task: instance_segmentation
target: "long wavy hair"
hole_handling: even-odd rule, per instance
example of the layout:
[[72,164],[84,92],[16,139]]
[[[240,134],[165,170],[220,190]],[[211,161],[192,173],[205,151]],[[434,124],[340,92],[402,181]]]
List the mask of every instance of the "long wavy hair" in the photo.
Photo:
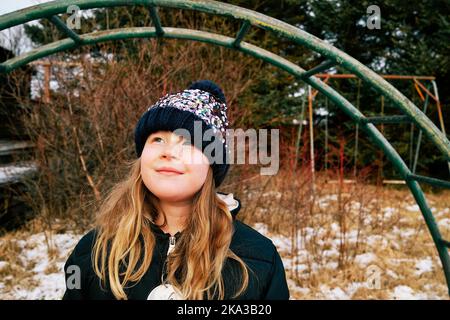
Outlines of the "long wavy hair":
[[[151,263],[156,240],[149,223],[155,223],[159,214],[163,214],[165,223],[167,219],[160,207],[158,198],[149,191],[143,182],[140,172],[140,158],[128,163],[130,170],[129,176],[114,186],[102,202],[96,220],[97,237],[92,252],[93,269],[104,285],[109,284],[111,291],[117,299],[127,299],[125,288],[138,282],[145,274]],[[243,260],[231,251],[230,247],[233,231],[233,218],[227,206],[216,194],[211,166],[204,184],[193,198],[193,210],[179,239],[176,246],[167,259],[167,276],[166,281],[173,285],[186,300],[203,300],[206,294],[208,300],[215,298],[222,300],[225,294],[222,270],[227,257],[237,261],[242,274],[234,279],[242,282],[240,287],[232,298],[238,297],[248,287],[249,277],[247,267]]]

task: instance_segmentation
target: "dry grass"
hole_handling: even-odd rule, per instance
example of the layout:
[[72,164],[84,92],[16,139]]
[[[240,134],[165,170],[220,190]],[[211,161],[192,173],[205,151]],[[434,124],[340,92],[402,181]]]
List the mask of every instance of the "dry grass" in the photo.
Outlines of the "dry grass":
[[[250,176],[255,173],[232,172],[228,181],[233,181],[232,174],[239,174],[250,182],[238,185],[226,184],[221,189],[226,192],[232,192],[241,200],[242,208],[238,218],[260,230],[264,226],[267,230],[263,231],[278,247],[286,268],[292,299],[322,299],[337,298],[360,299],[391,299],[396,297],[396,291],[407,286],[414,292],[415,297],[427,299],[448,299],[447,288],[436,249],[432,241],[420,211],[415,211],[415,202],[406,187],[378,187],[365,183],[342,185],[330,183],[330,179],[320,175],[316,181],[316,187],[313,193],[306,172],[299,172],[297,181],[293,179],[292,173],[282,170],[273,177]],[[55,221],[51,231],[46,230],[48,223],[37,218],[20,230],[7,234],[0,239],[0,275],[3,293],[19,287],[23,290],[32,290],[40,285],[33,270],[37,261],[21,259],[25,250],[32,250],[37,243],[28,241],[31,235],[45,231],[45,237],[40,238],[46,243],[48,263],[41,273],[48,275],[60,272],[56,259],[62,261],[61,253],[52,240],[55,234],[64,234],[68,229],[63,221]],[[450,224],[446,223],[450,216],[450,191],[426,195],[444,237],[449,238]],[[380,270],[380,288],[367,288],[368,270],[374,266]]]
[[[0,299],[18,299],[26,297],[26,292],[31,292],[43,286],[42,279],[42,275],[60,275],[61,281],[64,277],[61,265],[67,258],[69,253],[74,247],[68,248],[65,246],[59,248],[55,240],[55,236],[62,235],[66,230],[61,221],[55,221],[52,231],[47,229],[47,224],[42,217],[37,217],[28,224],[20,229],[6,234],[0,238]],[[37,294],[38,299],[42,298]]]
[[[378,187],[363,181],[353,184],[342,184],[330,183],[330,178],[320,174],[316,181],[315,191],[311,187],[311,181],[305,171],[301,171],[297,178],[289,171],[281,170],[277,175],[269,178],[258,177],[235,192],[243,204],[242,219],[252,225],[264,224],[268,229],[266,233],[269,237],[285,243],[279,247],[286,269],[290,284],[292,299],[317,299],[335,297],[346,297],[350,299],[391,299],[396,297],[395,293],[403,286],[407,286],[413,290],[418,298],[448,299],[448,291],[438,255],[421,213],[415,205],[415,201],[406,187]],[[445,240],[450,238],[450,191],[438,193],[426,195]],[[369,272],[374,266],[380,270],[380,285],[378,289],[369,289],[366,284],[370,276]],[[422,265],[426,269],[419,273]]]
[[0,238],[0,260],[3,266],[0,270],[0,279],[4,286],[3,291],[10,291],[14,286],[19,285],[30,288],[36,285],[31,279],[34,274],[32,270],[34,266],[34,262],[28,263],[21,259],[21,255],[23,248],[20,244],[18,239],[26,239],[26,235],[21,231],[8,234]]

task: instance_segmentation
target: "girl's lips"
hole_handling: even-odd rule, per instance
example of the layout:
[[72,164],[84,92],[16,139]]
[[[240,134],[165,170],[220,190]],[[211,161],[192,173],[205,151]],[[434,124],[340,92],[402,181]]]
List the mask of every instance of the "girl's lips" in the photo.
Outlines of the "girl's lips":
[[171,176],[180,175],[184,173],[185,172],[178,171],[177,169],[168,167],[161,167],[161,168],[154,170],[157,172],[164,175]]
[[182,175],[183,173],[176,172],[174,171],[160,170],[156,170],[156,172],[164,175]]

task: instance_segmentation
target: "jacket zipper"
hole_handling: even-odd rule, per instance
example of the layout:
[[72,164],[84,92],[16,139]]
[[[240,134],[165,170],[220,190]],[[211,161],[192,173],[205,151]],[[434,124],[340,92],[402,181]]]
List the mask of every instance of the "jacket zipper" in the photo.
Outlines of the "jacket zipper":
[[176,237],[174,236],[170,236],[169,239],[169,245],[167,253],[168,256],[170,252],[172,252],[175,247],[176,241]]
[[169,239],[169,246],[167,251],[166,258],[164,261],[163,265],[163,269],[161,275],[161,283],[164,283],[164,278],[166,271],[165,269],[167,261],[168,256],[170,253],[170,252],[174,250],[176,242],[176,237],[174,236],[170,236]]

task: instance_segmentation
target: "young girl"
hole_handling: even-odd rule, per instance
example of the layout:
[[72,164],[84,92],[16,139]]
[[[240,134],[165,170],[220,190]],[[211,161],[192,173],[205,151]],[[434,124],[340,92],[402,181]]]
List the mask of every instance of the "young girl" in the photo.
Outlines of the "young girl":
[[[239,199],[234,198],[232,193],[227,195],[216,191],[229,169],[228,159],[226,101],[222,91],[214,82],[203,80],[192,84],[187,90],[162,97],[142,115],[135,129],[135,139],[137,158],[132,164],[129,176],[115,187],[103,202],[94,228],[81,239],[65,263],[66,289],[63,299],[160,299],[164,300],[199,299],[290,299],[284,268],[277,249],[270,240],[235,218],[241,206]],[[215,133],[214,139],[202,139],[201,143],[193,139],[199,127],[201,132],[211,128]],[[212,162],[207,147],[215,145],[214,159],[225,160]],[[180,129],[186,130],[191,136],[174,133]]]

